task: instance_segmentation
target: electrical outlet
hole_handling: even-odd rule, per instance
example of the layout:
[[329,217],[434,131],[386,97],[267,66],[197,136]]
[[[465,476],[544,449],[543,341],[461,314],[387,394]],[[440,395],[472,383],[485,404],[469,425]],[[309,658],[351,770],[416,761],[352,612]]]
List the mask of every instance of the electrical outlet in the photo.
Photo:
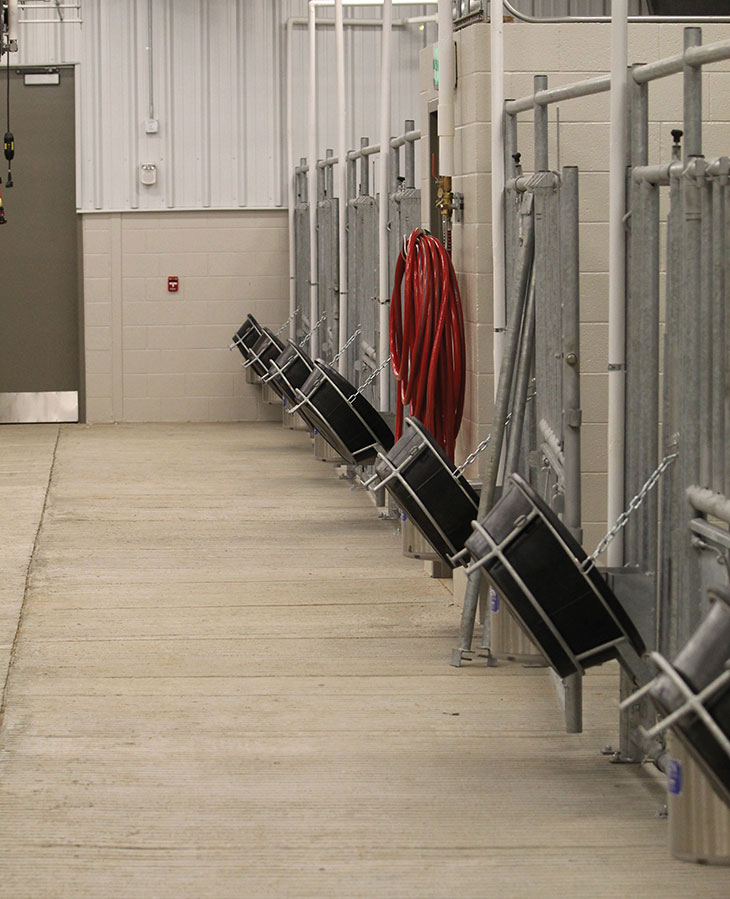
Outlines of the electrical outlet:
[[158,133],[159,129],[159,121],[156,119],[148,119],[145,123],[145,132],[148,134],[154,134]]

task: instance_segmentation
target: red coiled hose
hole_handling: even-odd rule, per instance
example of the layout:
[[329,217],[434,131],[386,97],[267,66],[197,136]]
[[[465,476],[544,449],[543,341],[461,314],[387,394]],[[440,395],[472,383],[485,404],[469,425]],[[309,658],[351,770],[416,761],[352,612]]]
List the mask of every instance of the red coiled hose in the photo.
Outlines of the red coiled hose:
[[[405,254],[401,253],[397,261],[390,308],[389,331],[391,365],[398,384],[396,439],[402,435],[404,406],[410,405],[410,415],[420,419],[449,457],[453,461],[455,444],[462,420],[465,389],[465,343],[462,305],[456,276],[448,253],[436,238],[420,229],[415,229],[408,239]],[[404,283],[402,302],[400,289]]]

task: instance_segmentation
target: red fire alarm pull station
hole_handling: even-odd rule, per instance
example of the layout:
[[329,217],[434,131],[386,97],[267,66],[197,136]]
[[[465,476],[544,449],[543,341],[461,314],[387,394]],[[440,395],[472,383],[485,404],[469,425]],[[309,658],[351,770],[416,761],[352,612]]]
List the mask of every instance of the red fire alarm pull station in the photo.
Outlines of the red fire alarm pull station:
[[168,292],[178,292],[179,286],[179,281],[178,276],[168,276]]

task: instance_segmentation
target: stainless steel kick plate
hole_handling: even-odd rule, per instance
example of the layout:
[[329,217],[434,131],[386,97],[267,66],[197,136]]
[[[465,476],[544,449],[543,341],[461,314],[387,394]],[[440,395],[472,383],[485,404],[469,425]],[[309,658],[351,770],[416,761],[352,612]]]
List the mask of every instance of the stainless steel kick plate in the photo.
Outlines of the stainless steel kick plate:
[[0,423],[78,422],[78,391],[52,391],[52,392],[18,393],[0,393]]

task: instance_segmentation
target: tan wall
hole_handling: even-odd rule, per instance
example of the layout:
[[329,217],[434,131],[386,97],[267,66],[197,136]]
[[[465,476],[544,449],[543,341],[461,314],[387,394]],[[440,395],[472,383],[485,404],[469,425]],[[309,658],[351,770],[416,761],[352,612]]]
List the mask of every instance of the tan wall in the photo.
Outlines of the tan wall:
[[[264,325],[278,326],[288,315],[288,227],[286,211],[256,212],[106,213],[83,216],[87,421],[214,421],[267,419],[280,415],[279,409],[263,404],[259,388],[246,384],[239,353],[227,351],[233,334],[250,312]],[[167,292],[168,275],[179,276],[179,293]]]
[[[549,106],[550,166],[578,165],[580,169],[581,355],[583,425],[583,511],[586,545],[592,547],[605,530],[607,384],[608,204],[609,97],[608,93]],[[464,193],[464,222],[453,227],[454,258],[464,301],[469,357],[466,410],[459,447],[462,457],[490,430],[493,407],[492,324],[490,64],[489,24],[478,24],[457,32],[457,74],[454,190]],[[610,71],[610,25],[543,25],[505,24],[505,65],[506,97],[518,98],[533,93],[533,74],[548,74],[548,86],[558,86]],[[706,67],[703,81],[704,153],[709,158],[730,153],[730,61]],[[671,129],[682,126],[682,77],[677,75],[650,85],[650,163],[670,160]],[[629,62],[649,62],[682,52],[682,26],[637,24],[629,26]],[[533,170],[532,117],[528,112],[518,117],[519,148],[526,173]],[[421,56],[422,112],[437,98],[432,83],[432,51],[429,47]],[[703,42],[730,38],[730,25],[703,26]],[[423,180],[424,197],[428,195],[428,181]],[[429,153],[428,142],[422,141],[424,155]],[[558,132],[561,156],[557,160]]]

